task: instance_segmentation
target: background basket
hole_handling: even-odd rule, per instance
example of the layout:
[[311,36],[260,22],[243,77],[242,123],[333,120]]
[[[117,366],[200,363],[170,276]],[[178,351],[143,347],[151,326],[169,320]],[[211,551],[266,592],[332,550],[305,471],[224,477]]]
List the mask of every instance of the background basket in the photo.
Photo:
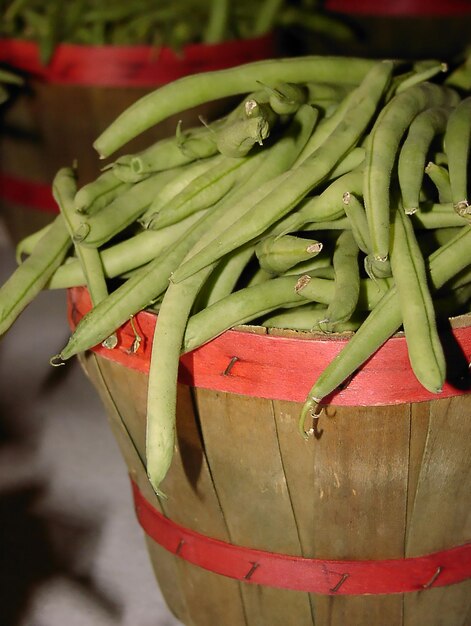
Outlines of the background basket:
[[[26,87],[17,90],[5,107],[0,132],[0,150],[2,157],[0,176],[0,192],[1,212],[14,243],[49,222],[57,208],[52,199],[50,184],[59,168],[79,163],[80,185],[95,179],[97,171],[103,166],[92,146],[95,139],[119,114],[138,99],[159,86],[189,74],[219,69],[276,56],[275,38],[269,35],[253,39],[228,41],[220,44],[195,44],[187,46],[180,55],[169,48],[158,49],[151,46],[91,46],[59,44],[50,65],[41,65],[37,43],[19,40],[0,39],[0,62],[25,75]],[[227,101],[217,101],[185,112],[184,116],[174,116],[145,133],[145,139],[137,138],[126,147],[126,152],[135,152],[162,138],[174,134],[178,120],[183,119],[184,127],[200,124],[199,116],[209,120],[223,113],[228,105]]]

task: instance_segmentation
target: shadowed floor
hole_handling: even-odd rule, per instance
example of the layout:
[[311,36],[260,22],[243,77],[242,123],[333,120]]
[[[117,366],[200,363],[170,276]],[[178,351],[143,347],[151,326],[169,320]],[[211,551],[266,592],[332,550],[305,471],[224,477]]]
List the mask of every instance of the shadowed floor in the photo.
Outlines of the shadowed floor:
[[[0,623],[5,626],[176,626],[180,624],[167,609],[154,579],[141,530],[135,518],[126,468],[106,423],[104,411],[96,394],[75,360],[60,368],[50,368],[48,358],[60,350],[69,335],[65,317],[65,294],[61,292],[42,293],[27,309],[0,343]],[[0,222],[0,282],[4,281],[15,267],[13,250]]]

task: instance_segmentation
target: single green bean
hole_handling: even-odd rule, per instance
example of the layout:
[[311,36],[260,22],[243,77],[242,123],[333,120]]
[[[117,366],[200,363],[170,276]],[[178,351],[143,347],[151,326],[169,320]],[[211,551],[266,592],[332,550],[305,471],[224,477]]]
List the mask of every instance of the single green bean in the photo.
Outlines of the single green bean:
[[471,95],[461,101],[456,107],[449,117],[444,139],[445,152],[448,158],[448,165],[452,195],[452,200],[457,211],[463,210],[467,210],[469,206],[468,195],[468,171],[469,153],[471,142]]
[[333,259],[333,265],[335,274],[334,279],[334,295],[328,307],[326,316],[320,324],[320,329],[329,332],[335,331],[338,323],[342,323],[349,320],[357,307],[360,289],[360,277],[358,261],[359,249],[351,231],[344,230],[338,238],[334,252]]
[[149,206],[141,215],[138,220],[145,228],[152,228],[155,217],[162,207],[169,203],[186,189],[193,190],[193,183],[197,178],[225,161],[225,157],[217,156],[188,164],[175,170],[167,170],[159,174],[163,177],[163,184],[156,192]]
[[434,184],[437,190],[439,203],[443,204],[452,202],[453,198],[451,189],[449,173],[446,168],[431,161],[426,166],[424,171]]
[[[74,199],[77,189],[77,178],[76,173],[72,168],[64,167],[59,170],[55,176],[52,185],[52,189],[53,195],[59,207],[71,239],[81,219],[80,215],[75,211],[74,204]],[[93,305],[95,305],[108,296],[108,290],[103,268],[100,252],[96,249],[90,248],[84,248],[78,243],[74,244],[76,254],[83,272]]]
[[323,244],[316,240],[302,238],[297,236],[285,235],[281,237],[270,236],[263,239],[256,245],[255,252],[261,268],[272,274],[282,274],[294,266],[315,256],[321,252]]
[[[236,291],[201,311],[191,316],[188,321],[185,332],[182,353],[190,352],[228,329],[255,319],[287,304],[301,304],[305,299],[297,293],[295,289],[299,276],[285,276],[270,279],[261,284]],[[327,303],[332,292],[333,286],[331,281],[320,279],[311,279],[317,283],[319,297],[321,302]]]
[[93,214],[105,207],[119,195],[125,193],[131,186],[122,182],[115,176],[112,170],[106,170],[93,181],[82,186],[76,193],[74,201],[75,208],[77,212],[87,214]]
[[401,313],[408,349],[409,358],[415,375],[424,387],[433,393],[439,393],[442,389],[446,373],[446,364],[442,346],[438,334],[432,298],[428,287],[425,263],[414,233],[413,227],[409,219],[400,206],[395,212],[395,217],[392,229],[391,263],[400,305]]
[[49,229],[39,241],[28,258],[20,265],[0,288],[0,336],[6,332],[25,308],[46,285],[50,277],[62,262],[72,244],[62,215],[58,215],[54,220]]
[[399,151],[398,164],[398,177],[404,209],[409,215],[418,209],[426,159],[431,143],[436,136],[444,133],[451,109],[443,107],[431,107],[416,116],[410,125],[405,141]]
[[344,193],[342,198],[346,215],[351,225],[352,234],[359,249],[367,255],[371,252],[371,245],[366,214],[363,204],[355,195],[349,191]]
[[184,77],[157,89],[138,100],[105,129],[94,143],[94,147],[102,158],[106,158],[126,143],[149,128],[172,115],[212,100],[250,92],[258,89],[260,82],[268,84],[278,81],[301,83],[314,79],[345,84],[358,84],[374,64],[373,60],[351,58],[346,59],[324,56],[307,56],[302,58],[289,58],[254,62],[228,69],[202,73]]
[[[245,159],[228,157],[218,162],[195,178],[169,201],[165,203],[149,216],[148,228],[158,229],[172,224],[181,220],[195,212],[205,209],[214,204],[227,194],[240,176],[243,176],[247,169],[252,168],[252,162],[250,156]],[[159,202],[153,202],[149,211],[150,214],[152,207],[158,207]]]
[[36,231],[22,238],[18,243],[15,249],[15,255],[16,261],[18,265],[23,261],[23,256],[29,256],[32,252],[36,245],[39,241],[48,231],[52,227],[52,223],[50,223]]
[[[160,308],[158,320],[154,334],[152,355],[148,389],[146,454],[149,480],[157,492],[160,482],[167,472],[172,455],[175,426],[177,372],[180,352],[186,324],[198,292],[216,267],[217,261],[203,268],[193,276],[179,284],[170,284],[164,295]],[[263,158],[246,183],[238,187],[227,197],[220,202],[215,212],[217,219],[189,253],[186,258],[191,257],[219,232],[223,231],[228,220],[235,219],[239,212],[238,207],[242,202],[243,210],[248,211],[258,199],[270,192],[274,185],[273,179],[293,163],[304,146],[312,129],[310,124],[302,124],[303,115],[301,109],[294,116],[287,133],[262,155]],[[163,368],[160,360],[165,356],[165,364]],[[160,435],[165,432],[165,439]]]

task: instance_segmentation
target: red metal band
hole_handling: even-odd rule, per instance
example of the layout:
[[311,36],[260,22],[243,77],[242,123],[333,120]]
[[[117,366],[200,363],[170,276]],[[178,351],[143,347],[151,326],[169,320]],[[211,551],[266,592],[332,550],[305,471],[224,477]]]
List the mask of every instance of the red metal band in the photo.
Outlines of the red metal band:
[[136,484],[131,482],[137,518],[147,535],[167,550],[193,564],[221,575],[249,583],[313,593],[333,595],[391,594],[410,592],[459,583],[471,577],[471,543],[419,557],[377,560],[339,560],[313,559],[274,553],[242,547],[208,537],[180,525],[165,517],[146,501]]
[[380,2],[377,0],[326,0],[325,5],[325,10],[330,11],[339,12],[349,14],[359,14],[375,16],[386,16],[407,17],[420,16],[424,17],[443,16],[461,15],[471,13],[471,4],[469,0],[392,0]]
[[[347,339],[309,339],[256,334],[231,329],[180,359],[179,382],[197,387],[258,397],[304,402],[314,381],[330,361],[340,352]],[[442,393],[438,396],[430,393],[417,381],[410,368],[406,341],[403,336],[395,336],[381,347],[370,360],[366,362],[344,388],[336,392],[329,399],[334,405],[363,406],[386,405],[426,401],[470,393],[469,385],[458,388],[449,382],[445,383]],[[134,318],[133,322],[142,340],[136,353],[129,352],[136,336],[130,322],[118,329],[118,346],[112,351],[99,345],[92,349],[103,357],[117,362],[127,367],[148,373],[152,341],[156,320],[156,315],[143,311]],[[72,329],[91,308],[90,298],[85,288],[73,288],[68,292],[69,320]],[[471,327],[454,329],[453,334],[468,363],[471,357]]]
[[59,44],[50,63],[46,67],[40,62],[37,43],[14,39],[0,39],[0,61],[9,64],[38,78],[54,83],[116,87],[156,87],[190,74],[223,69],[253,61],[276,57],[275,38],[271,34],[258,38],[227,41],[219,44],[193,44],[186,46],[180,54],[167,47],[158,48],[146,45],[128,46],[91,46],[68,44]]
[[55,213],[60,212],[52,194],[52,185],[18,178],[4,173],[0,173],[0,197],[7,201],[41,211]]

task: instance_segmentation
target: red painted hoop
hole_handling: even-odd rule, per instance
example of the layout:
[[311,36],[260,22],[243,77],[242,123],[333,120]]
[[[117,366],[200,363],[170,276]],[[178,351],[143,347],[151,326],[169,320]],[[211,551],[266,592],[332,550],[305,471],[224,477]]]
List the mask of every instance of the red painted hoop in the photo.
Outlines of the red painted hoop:
[[471,3],[467,0],[391,0],[384,2],[378,2],[378,0],[326,0],[325,5],[325,10],[349,14],[360,14],[373,16],[418,17],[433,17],[444,16],[463,15],[471,13]]
[[[198,387],[256,397],[303,402],[316,378],[349,338],[330,338],[320,335],[317,339],[308,338],[300,332],[297,336],[279,336],[247,332],[247,328],[230,330],[180,359],[179,382]],[[343,388],[329,398],[332,404],[351,406],[376,406],[435,400],[470,393],[469,384],[463,390],[447,381],[441,394],[435,396],[423,388],[412,373],[409,363],[406,341],[403,335],[398,334],[383,345]],[[93,348],[94,352],[129,368],[148,373],[152,339],[157,316],[144,310],[134,318],[134,324],[142,340],[138,351],[130,354],[130,347],[136,337],[130,322],[125,324],[117,331],[118,346],[111,351],[100,345]],[[70,326],[74,329],[78,322],[92,307],[86,288],[73,288],[68,291],[68,313]],[[457,345],[469,362],[471,358],[471,326],[452,329]]]
[[258,38],[233,40],[215,44],[192,44],[185,47],[180,54],[167,47],[158,48],[146,45],[126,46],[89,46],[63,43],[58,45],[50,63],[46,67],[40,62],[38,46],[35,42],[17,39],[0,39],[0,61],[6,63],[35,77],[51,83],[107,87],[156,87],[190,74],[223,69],[253,61],[262,60],[276,56],[275,38],[272,33]]
[[471,577],[471,543],[423,556],[398,559],[368,560],[334,560],[299,557],[242,547],[208,537],[177,524],[160,513],[144,498],[135,482],[131,483],[137,518],[145,533],[160,545],[181,558],[207,570],[248,583],[320,594],[335,595],[389,594],[422,591],[426,589],[459,583]]

